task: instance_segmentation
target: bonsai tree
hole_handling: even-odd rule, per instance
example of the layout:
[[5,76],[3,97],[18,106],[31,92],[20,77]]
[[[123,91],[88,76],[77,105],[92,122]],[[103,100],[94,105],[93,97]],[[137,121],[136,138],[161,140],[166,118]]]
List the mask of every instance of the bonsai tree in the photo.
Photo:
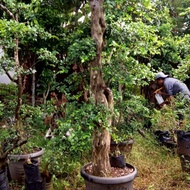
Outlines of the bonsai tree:
[[[106,86],[103,78],[102,67],[102,61],[101,57],[104,44],[103,36],[106,28],[106,25],[104,17],[103,6],[104,0],[98,0],[100,1],[93,0],[89,0],[89,3],[91,11],[91,35],[96,44],[96,55],[94,59],[91,63],[90,74],[90,83],[92,96],[94,99],[94,104],[98,106],[98,105],[102,105],[106,108],[110,110],[110,117],[106,118],[108,126],[111,126],[112,121],[112,117],[111,112],[113,108],[113,95],[111,90]],[[111,168],[109,160],[110,140],[110,133],[108,129],[105,125],[101,123],[97,123],[93,133],[93,148],[92,152],[93,170],[93,175],[104,177],[109,175]]]
[[[19,136],[15,130],[13,126],[13,124],[11,120],[6,122],[5,123],[1,122],[1,126],[0,131],[1,135],[0,140],[0,170],[3,170],[7,165],[7,157],[9,153],[18,147],[19,147],[26,143],[28,141],[24,140],[21,140]],[[4,115],[3,114],[3,110],[4,108],[5,107],[3,103],[0,103],[0,116]]]
[[[1,132],[2,136],[1,137],[0,156],[0,168],[2,169],[6,166],[7,162],[7,157],[10,152],[14,149],[26,143],[27,141],[21,139],[20,127],[21,127],[20,115],[20,111],[22,103],[22,94],[23,90],[22,85],[22,68],[19,59],[19,35],[18,30],[19,32],[20,28],[18,24],[18,13],[19,12],[15,11],[15,14],[8,9],[10,8],[6,7],[1,1],[0,6],[1,10],[5,13],[11,18],[9,22],[4,18],[5,19],[1,19],[0,26],[1,24],[1,46],[3,50],[4,54],[1,58],[1,67],[5,72],[11,81],[16,82],[17,84],[18,90],[17,103],[15,111],[15,124],[10,126],[6,125],[1,127]],[[17,74],[17,79],[15,79],[11,76],[9,72],[8,72],[13,62],[14,64],[14,68]],[[13,56],[13,60],[9,59],[8,56],[8,50],[9,50],[12,49]],[[16,33],[12,31],[11,32],[10,27],[12,30],[14,25]],[[13,125],[16,128],[12,129]],[[8,27],[9,29],[10,32],[8,32]],[[5,46],[6,48],[7,46],[6,51],[5,50]],[[18,136],[18,132],[20,133]]]
[[[0,24],[0,46],[3,50],[3,54],[0,60],[1,71],[7,74],[7,75],[12,82],[16,83],[17,91],[17,101],[15,107],[14,116],[12,116],[14,121],[11,126],[5,125],[5,129],[1,129],[5,135],[5,140],[1,139],[1,145],[0,149],[1,155],[0,159],[1,161],[0,166],[3,166],[6,161],[7,155],[14,149],[26,143],[27,139],[22,122],[21,113],[21,108],[23,104],[23,92],[26,85],[26,80],[28,75],[36,73],[32,66],[37,63],[35,58],[32,60],[32,49],[27,48],[29,43],[33,44],[39,37],[40,33],[44,40],[49,34],[42,29],[39,25],[34,24],[34,21],[30,17],[33,11],[33,6],[38,6],[34,3],[28,4],[22,2],[12,1],[0,1],[0,9],[2,13]],[[28,64],[27,57],[35,62],[32,64]],[[14,76],[10,75],[10,71],[14,71]],[[14,135],[7,135],[12,134],[12,130]]]
[[[17,102],[14,115],[15,117],[15,128],[19,131],[21,132],[21,119],[20,115],[22,102],[22,98],[24,87],[24,64],[21,60],[20,49],[20,44],[21,40],[24,41],[23,38],[27,33],[30,26],[26,26],[24,23],[20,22],[20,17],[19,19],[20,13],[19,8],[22,10],[28,8],[23,6],[25,4],[17,4],[15,8],[16,9],[13,9],[14,3],[8,3],[6,4],[2,2],[1,1],[0,6],[6,16],[1,20],[1,28],[4,28],[5,33],[4,34],[2,30],[1,32],[1,45],[4,52],[4,55],[1,60],[1,67],[7,75],[11,81],[15,82],[17,86],[18,90],[17,95]],[[9,72],[10,70],[14,70],[15,72],[15,76],[11,76]],[[12,50],[12,54],[8,53]],[[9,20],[6,19],[8,16]]]
[[[0,22],[0,36],[1,38],[0,45],[3,51],[3,55],[0,61],[1,71],[7,74],[8,78],[13,82],[16,83],[17,89],[17,101],[15,109],[14,117],[15,121],[15,127],[19,132],[22,137],[22,128],[21,109],[23,102],[23,93],[27,85],[27,77],[30,75],[34,76],[35,72],[35,65],[41,60],[47,60],[47,53],[49,60],[51,56],[47,50],[37,46],[36,41],[45,40],[51,35],[47,32],[45,32],[43,28],[37,24],[35,24],[35,20],[30,17],[31,14],[35,14],[34,12],[34,8],[41,5],[35,2],[32,2],[29,4],[21,2],[11,1],[0,1],[0,8],[3,12],[1,21]],[[14,76],[11,75],[9,71],[14,71]],[[33,84],[35,86],[35,80]],[[34,90],[32,86],[32,92]],[[33,101],[31,105],[34,105]]]
[[9,126],[6,129],[1,127],[0,132],[1,130],[0,147],[0,170],[4,169],[7,165],[7,158],[8,154],[18,147],[19,147],[26,143],[28,141],[26,140],[21,140],[19,136],[17,136],[15,132],[10,128],[13,126]]
[[[103,6],[104,0],[95,1],[97,0],[89,0],[89,2],[91,13],[91,35],[96,44],[96,55],[91,63],[90,72],[90,84],[92,96],[94,99],[94,103],[97,107],[101,104],[106,110],[110,110],[107,112],[109,113],[105,119],[105,122],[101,123],[97,123],[93,133],[93,142],[92,165],[93,175],[98,176],[103,176],[101,177],[109,176],[111,170],[110,161],[109,163],[110,142],[111,136],[108,128],[112,126],[112,115],[114,104],[113,99],[113,95],[112,91],[106,84],[103,77],[102,62],[102,51],[105,45],[104,39],[103,38],[106,26],[104,15]],[[134,126],[137,128],[140,126]],[[114,53],[110,53],[111,55]]]

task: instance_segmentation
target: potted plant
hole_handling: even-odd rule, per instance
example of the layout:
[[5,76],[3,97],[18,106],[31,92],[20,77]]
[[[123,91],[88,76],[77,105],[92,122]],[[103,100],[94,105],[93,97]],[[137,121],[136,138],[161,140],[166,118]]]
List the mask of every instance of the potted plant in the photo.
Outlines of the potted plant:
[[48,167],[50,163],[51,162],[47,162],[45,165],[45,167],[44,167],[42,172],[41,173],[42,178],[45,180],[45,190],[52,190],[53,188],[53,181],[52,177],[53,179],[53,174],[49,171]]
[[86,189],[88,190],[118,189],[118,187],[133,190],[133,181],[138,171],[133,166],[126,164],[126,168],[128,172],[125,173],[126,175],[118,177],[110,177],[112,172],[111,171],[112,169],[110,163],[109,156],[111,136],[109,131],[109,127],[111,126],[112,122],[113,106],[114,106],[112,90],[106,86],[103,78],[102,67],[102,62],[101,57],[104,44],[103,40],[103,36],[106,26],[103,9],[103,0],[98,1],[94,0],[89,0],[89,2],[91,13],[91,32],[92,38],[96,44],[96,55],[91,62],[90,71],[90,81],[91,91],[94,102],[96,109],[101,109],[97,112],[102,114],[106,113],[102,118],[96,121],[93,133],[93,142],[92,159],[92,163],[85,165],[81,170],[81,176],[85,179]]
[[133,138],[129,139],[127,137],[127,140],[123,141],[124,140],[118,141],[118,142],[112,139],[111,138],[110,149],[110,153],[114,153],[118,148],[119,150],[121,153],[121,154],[125,156],[126,159],[131,153],[134,142],[135,142]]
[[126,167],[126,163],[124,155],[122,154],[118,148],[118,146],[114,151],[110,153],[110,163],[111,167],[115,167],[122,168]]
[[131,152],[134,142],[135,142],[133,138],[134,134],[143,128],[149,118],[149,110],[146,105],[146,100],[141,96],[135,96],[131,94],[128,93],[127,98],[125,95],[126,91],[120,91],[120,95],[116,99],[113,121],[112,125],[111,144],[110,151],[113,152],[118,148],[119,149],[121,153],[125,155],[125,158],[127,158]]
[[[9,161],[9,168],[11,179],[19,181],[22,181],[24,176],[24,171],[23,164],[27,161],[25,160],[31,159],[31,161],[38,161],[40,164],[41,158],[44,152],[44,150],[45,149],[41,148],[43,143],[43,139],[39,138],[39,135],[40,131],[43,135],[43,113],[40,107],[34,107],[27,105],[23,105],[21,111],[22,109],[21,120],[23,121],[22,124],[23,124],[22,128],[24,132],[24,137],[25,141],[29,141],[24,145],[20,147],[19,147],[13,151],[8,155]],[[36,130],[36,126],[40,127],[40,129]]]
[[[19,147],[26,143],[26,141],[25,140],[21,140],[16,134],[15,132],[14,132],[10,129],[2,129],[1,127],[1,141],[0,150],[1,154],[0,159],[0,189],[9,190],[8,177],[7,172],[8,158],[8,154],[12,151],[18,147]],[[11,134],[13,135],[10,135]]]
[[[21,115],[22,111],[21,111],[23,104],[23,92],[27,85],[26,84],[27,76],[30,74],[35,74],[35,70],[33,66],[37,63],[36,59],[32,60],[27,59],[27,56],[32,57],[32,52],[26,48],[31,41],[31,39],[33,43],[38,38],[40,33],[43,32],[42,36],[46,36],[45,32],[39,26],[31,24],[32,20],[28,19],[27,13],[29,16],[32,9],[33,4],[28,4],[21,2],[16,2],[15,4],[11,2],[0,2],[0,8],[4,13],[2,17],[1,28],[5,32],[1,32],[1,46],[4,54],[1,58],[0,62],[1,68],[7,75],[10,80],[17,85],[17,97],[14,115],[12,119],[14,122],[12,126],[18,135],[21,141],[25,142],[32,137],[28,135],[26,131],[28,127],[25,124],[23,119]],[[9,160],[19,160],[22,158],[33,157],[33,155],[36,160],[36,147],[31,154],[28,151],[26,155],[22,155],[18,154],[18,156],[9,154]],[[23,162],[19,162],[19,170],[22,169],[22,171],[18,171],[23,174]],[[38,150],[40,157],[43,153],[43,149]],[[14,164],[10,161],[9,165],[11,169]],[[10,71],[14,71],[14,75],[10,75]],[[30,63],[31,64],[27,64],[29,60]],[[25,148],[29,148],[26,145]],[[21,179],[21,177],[18,178]]]
[[[9,187],[7,175],[8,156],[14,149],[15,149],[21,146],[27,142],[26,140],[22,140],[13,127],[13,126],[7,123],[5,123],[1,125],[0,131],[1,135],[0,140],[0,189],[9,190]],[[1,110],[0,112],[2,116],[3,107],[3,105],[2,103],[0,105]]]
[[[43,154],[44,152],[44,148],[32,147],[32,149],[28,148],[28,146],[24,147],[26,148],[22,148],[23,151],[23,149],[25,150],[22,154],[22,151],[18,151],[20,152],[16,154],[17,153],[12,154],[14,153],[8,155],[9,163],[8,165],[11,179],[14,180],[18,180],[16,181],[22,182],[23,180],[24,174],[25,174],[23,165],[26,161],[26,160],[30,158],[32,160],[40,162],[40,158]],[[27,153],[26,151],[27,149]]]

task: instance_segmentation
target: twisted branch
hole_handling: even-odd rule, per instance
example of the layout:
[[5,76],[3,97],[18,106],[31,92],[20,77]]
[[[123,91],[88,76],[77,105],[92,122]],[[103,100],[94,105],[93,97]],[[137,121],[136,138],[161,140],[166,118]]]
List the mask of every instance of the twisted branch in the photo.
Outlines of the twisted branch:
[[0,7],[8,13],[13,19],[14,21],[15,19],[15,18],[13,14],[7,7],[2,4],[0,4]]

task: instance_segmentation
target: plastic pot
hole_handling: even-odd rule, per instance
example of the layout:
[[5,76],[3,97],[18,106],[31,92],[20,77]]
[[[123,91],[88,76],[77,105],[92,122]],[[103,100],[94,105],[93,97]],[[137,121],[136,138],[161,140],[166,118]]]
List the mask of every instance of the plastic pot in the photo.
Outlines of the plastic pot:
[[177,146],[176,142],[174,142],[174,140],[172,136],[169,132],[170,131],[165,131],[157,130],[153,133],[155,134],[156,138],[160,145],[162,145],[166,146],[166,147],[171,149],[175,149]]
[[53,185],[52,181],[48,181],[50,182],[46,182],[45,185],[45,190],[53,190]]
[[115,178],[109,177],[99,177],[91,175],[85,172],[85,168],[91,164],[88,164],[84,166],[83,167],[81,170],[81,175],[84,179],[86,187],[86,190],[133,190],[133,182],[136,176],[137,176],[137,172],[136,168],[129,164],[126,164],[126,166],[133,169],[134,171],[131,173],[125,176],[119,177],[113,177]]
[[40,157],[43,155],[44,151],[44,149],[40,148],[39,151],[35,151],[37,152],[21,155],[9,155],[8,157],[10,161],[8,165],[9,170],[11,179],[13,180],[17,180],[19,182],[23,182],[24,178],[24,168],[23,166],[26,160],[26,159],[30,158],[32,160],[40,161]]
[[124,155],[115,156],[111,155],[110,156],[110,161],[111,167],[115,167],[124,168],[126,165],[125,159]]
[[177,151],[180,158],[181,166],[183,171],[190,173],[190,132],[186,132],[181,130],[178,130],[177,133]]
[[25,182],[25,190],[45,190],[45,180],[43,180],[42,178],[37,181],[33,182],[28,182],[26,179]]
[[28,183],[32,183],[38,181],[40,178],[39,166],[39,162],[36,160],[31,160],[31,163],[27,164],[29,163],[24,163],[24,168],[26,180]]
[[182,155],[186,155],[190,156],[190,132],[186,132],[182,130],[178,130],[177,133],[177,148],[178,146],[177,150],[178,154]]
[[7,175],[7,169],[5,168],[1,170],[0,171],[0,190],[9,190],[9,185]]

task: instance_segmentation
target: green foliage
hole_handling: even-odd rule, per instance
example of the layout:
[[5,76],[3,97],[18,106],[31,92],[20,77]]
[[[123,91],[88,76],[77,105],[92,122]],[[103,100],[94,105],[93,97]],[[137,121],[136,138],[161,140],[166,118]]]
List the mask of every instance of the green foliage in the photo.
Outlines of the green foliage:
[[69,55],[67,59],[73,63],[76,62],[86,63],[94,59],[95,55],[95,44],[92,40],[91,38],[86,38],[79,40],[75,40],[75,41],[68,49],[68,53]]
[[[182,95],[178,95],[175,100],[173,109],[175,110],[176,114],[180,115],[179,114],[183,117],[184,120],[183,121],[182,130],[189,131],[190,131],[190,109],[189,111],[190,102],[189,100],[182,97],[180,96]],[[179,117],[178,118],[179,120]]]
[[41,94],[45,94],[49,91],[53,91],[57,88],[55,87],[59,84],[56,81],[56,72],[49,68],[44,68],[39,78],[39,83],[38,81],[39,87],[37,90],[37,91],[39,95]]
[[21,115],[24,127],[26,128],[26,134],[28,130],[28,134],[32,136],[41,133],[43,134],[45,132],[44,117],[44,110],[39,106],[33,107],[27,104],[23,104],[21,110],[22,114]]
[[112,136],[114,139],[122,141],[133,137],[133,136],[137,131],[139,129],[143,128],[149,118],[150,111],[148,107],[147,108],[147,103],[143,96],[135,96],[131,95],[127,97],[124,97],[123,101],[118,101],[121,99],[118,99],[115,105],[114,125],[113,127]]
[[13,118],[15,110],[16,103],[17,99],[16,100],[17,92],[17,87],[13,84],[0,84],[0,99],[3,105],[4,106],[0,108],[3,109],[0,117],[3,120],[5,120],[9,118],[9,117]]
[[167,107],[162,108],[164,109],[158,110],[154,109],[152,112],[151,117],[151,122],[154,130],[155,129],[164,130],[168,130],[173,131],[177,129],[177,123],[178,125],[177,120],[177,114],[171,107],[167,106]]
[[5,125],[0,128],[1,135],[0,138],[0,148],[1,154],[8,150],[8,149],[12,147],[19,138],[19,135],[15,130],[13,126],[9,124],[10,125]]
[[[189,130],[190,128],[189,121],[190,123],[190,114],[189,107],[190,103],[189,100],[184,98],[180,95],[179,95],[172,99],[171,104],[163,107],[162,109],[158,110],[154,109],[150,117],[151,117],[151,122],[153,126],[153,129],[168,130],[172,131],[173,132],[178,129],[183,130]],[[182,122],[183,123],[181,126],[180,121],[181,117],[183,117]]]
[[59,52],[54,51],[50,52],[52,51],[47,50],[47,48],[40,48],[37,53],[39,55],[39,59],[44,61],[48,61],[48,62],[52,63],[52,65],[50,64],[52,66],[54,66],[58,61],[56,57],[56,54]]
[[87,151],[91,149],[92,132],[97,123],[98,123],[104,127],[108,127],[108,125],[105,119],[109,117],[109,112],[102,106],[95,107],[94,104],[86,103],[80,105],[76,103],[69,103],[66,108],[66,116],[67,117],[56,120],[58,127],[54,132],[54,136],[55,136],[50,142],[50,144],[54,142],[54,146],[57,146],[63,151],[67,154],[73,155],[77,154],[79,155],[83,154],[84,151]]
[[[170,14],[172,10],[172,5],[164,1],[156,2],[146,1],[138,2],[135,0],[131,2],[121,1],[116,2],[112,1],[105,1],[107,2],[105,6],[107,8],[106,13],[107,29],[105,38],[107,39],[107,47],[104,53],[105,70],[104,71],[108,81],[116,80],[118,79],[123,83],[142,85],[146,85],[149,81],[153,79],[153,73],[156,70],[162,70],[172,76],[174,72],[176,77],[179,70],[179,77],[183,79],[183,80],[187,78],[189,74],[188,69],[189,62],[188,57],[188,41],[188,36],[179,37],[174,35],[174,21]],[[181,72],[185,72],[185,76],[182,76]],[[112,72],[113,68],[116,72]],[[114,10],[114,16],[112,13]]]

